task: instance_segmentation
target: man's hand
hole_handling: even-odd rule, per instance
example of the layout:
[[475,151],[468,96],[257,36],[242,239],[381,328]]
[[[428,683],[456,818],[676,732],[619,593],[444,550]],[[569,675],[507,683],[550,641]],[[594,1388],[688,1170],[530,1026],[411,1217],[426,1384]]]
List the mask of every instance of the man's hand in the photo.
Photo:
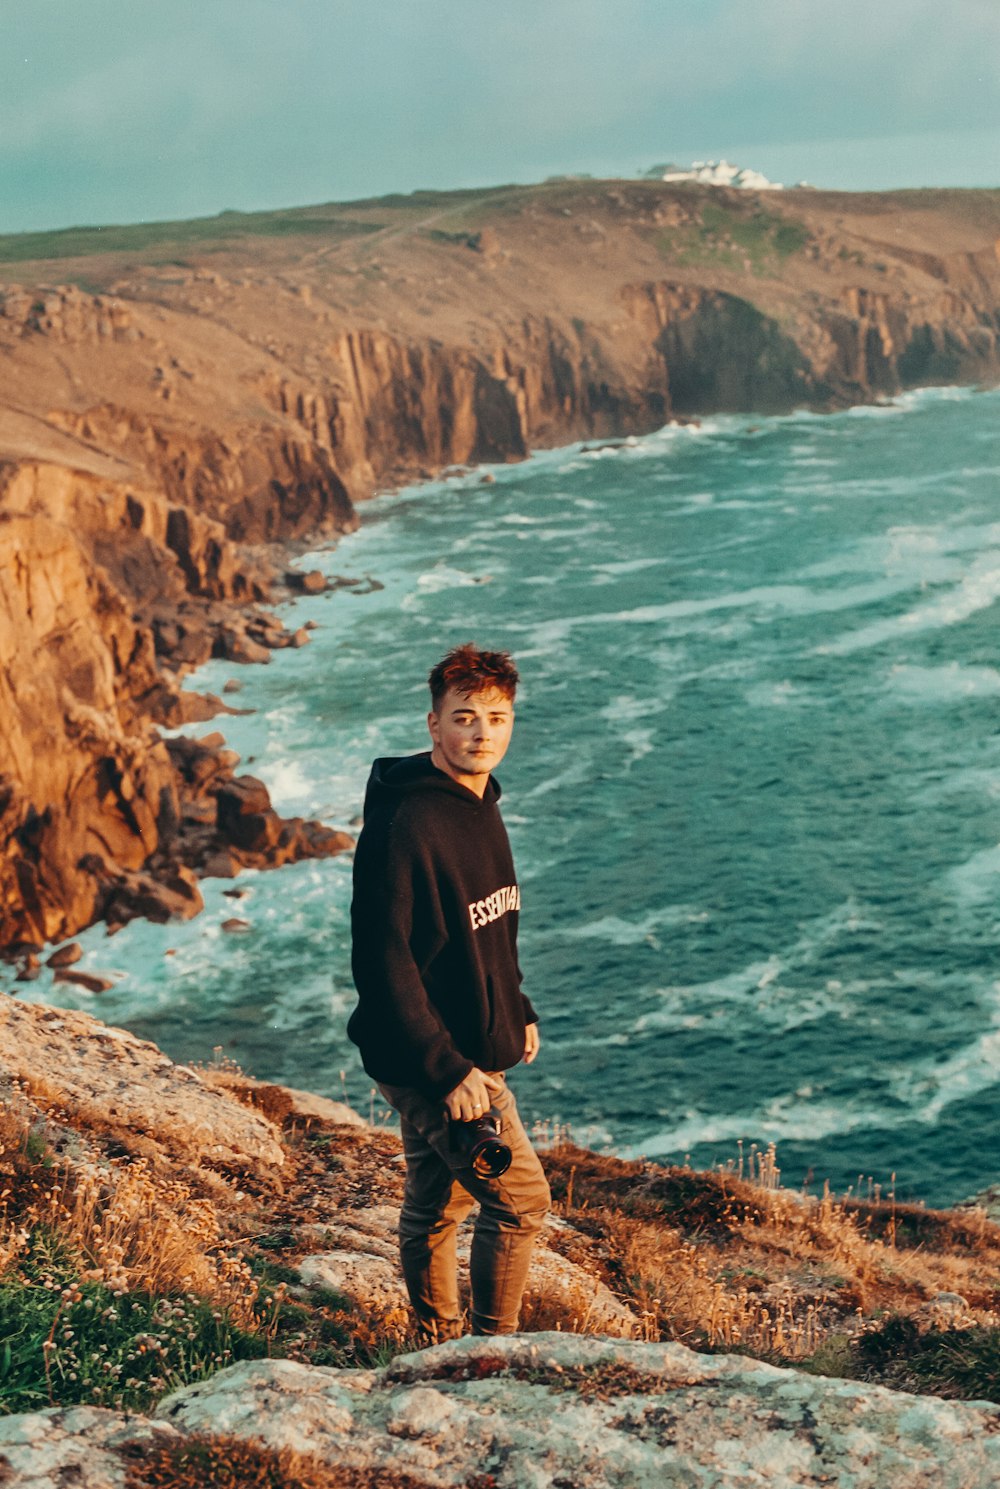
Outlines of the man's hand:
[[458,1086],[453,1089],[444,1099],[444,1104],[451,1119],[457,1121],[469,1121],[483,1116],[489,1109],[492,1103],[492,1096],[503,1089],[503,1081],[474,1067]]
[[525,1044],[523,1056],[524,1063],[531,1064],[539,1053],[540,1043],[540,1036],[538,1026],[535,1022],[526,1026],[525,1033]]

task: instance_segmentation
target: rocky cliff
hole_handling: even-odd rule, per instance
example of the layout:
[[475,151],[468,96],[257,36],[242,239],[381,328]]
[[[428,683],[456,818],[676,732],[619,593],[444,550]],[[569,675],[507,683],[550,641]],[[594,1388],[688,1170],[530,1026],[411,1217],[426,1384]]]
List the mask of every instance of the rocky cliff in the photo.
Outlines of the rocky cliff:
[[221,870],[217,849],[257,852],[263,862],[337,846],[316,829],[248,828],[268,810],[255,782],[235,843],[205,792],[154,733],[155,721],[177,723],[199,706],[178,694],[178,677],[211,654],[256,661],[291,639],[258,606],[275,592],[270,544],[350,529],[358,502],[378,487],[456,464],[521,458],[530,448],[578,438],[648,432],[670,418],[720,410],[828,409],[928,382],[995,380],[1000,373],[1000,193],[912,192],[877,197],[805,192],[766,195],[660,183],[587,182],[412,197],[132,229],[76,230],[30,241],[0,238],[0,950],[37,946],[131,903],[150,907],[165,883],[170,911],[198,906],[198,888],[184,868]]

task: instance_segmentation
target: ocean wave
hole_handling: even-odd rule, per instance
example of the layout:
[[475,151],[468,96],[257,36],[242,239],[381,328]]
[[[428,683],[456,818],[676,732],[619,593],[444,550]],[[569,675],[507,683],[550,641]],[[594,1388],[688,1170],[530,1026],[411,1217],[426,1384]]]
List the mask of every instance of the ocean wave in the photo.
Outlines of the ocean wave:
[[994,697],[1000,694],[1000,670],[986,666],[965,665],[955,661],[939,666],[922,666],[914,664],[899,664],[889,669],[888,678],[892,702],[901,701],[917,706],[963,701],[971,697]]
[[903,614],[877,621],[815,647],[814,655],[844,655],[930,630],[942,629],[962,622],[978,612],[991,607],[1000,597],[1000,552],[996,551],[983,555],[974,563],[959,585],[925,604],[911,609]]
[[757,1110],[731,1114],[721,1114],[689,1109],[675,1125],[659,1130],[615,1151],[625,1159],[681,1157],[692,1150],[710,1144],[747,1142],[818,1141],[834,1135],[902,1125],[900,1119],[891,1117],[884,1109],[862,1106],[852,1107],[838,1101],[816,1101],[789,1095],[779,1097]]
[[944,875],[943,886],[961,905],[974,908],[981,906],[984,902],[995,903],[997,891],[1000,886],[1000,845],[977,851],[964,862],[952,868]]
[[851,898],[803,927],[801,934],[785,946],[712,979],[700,983],[667,985],[657,990],[662,1006],[642,1014],[630,1026],[634,1036],[677,1027],[677,1017],[695,1015],[709,1017],[734,1005],[761,1024],[786,1032],[807,1023],[848,1014],[871,989],[868,983],[849,983],[826,978],[821,986],[814,986],[816,962],[838,943],[857,934],[879,934],[884,925]]
[[634,920],[615,915],[605,916],[580,926],[564,927],[555,932],[559,938],[568,940],[585,939],[601,940],[617,946],[637,945],[655,938],[656,931],[665,927],[700,921],[706,918],[706,913],[693,906],[685,904],[670,904],[650,911],[645,915]]

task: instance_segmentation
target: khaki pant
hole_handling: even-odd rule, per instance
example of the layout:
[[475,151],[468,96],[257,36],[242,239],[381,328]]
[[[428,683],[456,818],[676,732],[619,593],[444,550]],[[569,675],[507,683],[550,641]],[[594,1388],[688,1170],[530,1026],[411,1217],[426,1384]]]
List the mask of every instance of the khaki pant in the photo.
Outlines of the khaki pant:
[[464,1327],[457,1282],[456,1228],[479,1202],[471,1249],[470,1267],[472,1332],[480,1335],[515,1333],[534,1240],[550,1207],[549,1184],[518,1115],[513,1095],[506,1083],[492,1102],[501,1119],[501,1138],[512,1150],[512,1162],[506,1173],[497,1178],[478,1177],[450,1141],[448,1116],[442,1103],[432,1103],[413,1089],[381,1085],[382,1094],[400,1114],[406,1166],[406,1182],[399,1231],[402,1270],[421,1335],[428,1342],[460,1336]]

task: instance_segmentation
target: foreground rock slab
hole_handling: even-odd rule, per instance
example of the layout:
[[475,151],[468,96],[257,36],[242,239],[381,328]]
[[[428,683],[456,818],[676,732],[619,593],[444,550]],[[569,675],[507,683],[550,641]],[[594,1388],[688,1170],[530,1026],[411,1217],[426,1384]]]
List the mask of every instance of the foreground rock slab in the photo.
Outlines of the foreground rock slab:
[[779,1489],[826,1484],[848,1489],[985,1489],[1000,1482],[1000,1408],[987,1404],[959,1404],[780,1369],[736,1357],[698,1355],[679,1345],[623,1342],[548,1333],[488,1340],[467,1338],[399,1358],[383,1371],[336,1371],[284,1361],[246,1362],[165,1399],[156,1416],[183,1432],[220,1432],[310,1454],[341,1469],[408,1476],[431,1489],[465,1489],[472,1482],[495,1489],[660,1489],[664,1484],[697,1485],[701,1489]]
[[126,1489],[126,1468],[120,1449],[174,1437],[178,1435],[166,1424],[98,1408],[74,1407],[50,1409],[0,1418],[0,1484],[25,1489],[59,1489]]

